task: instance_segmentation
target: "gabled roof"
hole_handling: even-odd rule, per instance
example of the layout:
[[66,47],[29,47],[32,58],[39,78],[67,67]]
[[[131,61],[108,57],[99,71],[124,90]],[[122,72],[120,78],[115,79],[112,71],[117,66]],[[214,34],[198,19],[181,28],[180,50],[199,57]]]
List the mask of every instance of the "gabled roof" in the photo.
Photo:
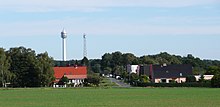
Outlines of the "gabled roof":
[[69,79],[83,79],[87,78],[87,75],[64,75],[64,77],[67,77]]
[[189,75],[192,75],[192,66],[188,64],[178,64],[176,65],[169,65],[165,66],[157,65],[153,65],[153,68],[154,78],[174,78],[185,77]]
[[65,75],[80,75],[77,77],[84,76],[82,77],[87,77],[87,67],[83,66],[79,67],[56,67],[52,68],[54,69],[54,75],[56,79],[60,79]]

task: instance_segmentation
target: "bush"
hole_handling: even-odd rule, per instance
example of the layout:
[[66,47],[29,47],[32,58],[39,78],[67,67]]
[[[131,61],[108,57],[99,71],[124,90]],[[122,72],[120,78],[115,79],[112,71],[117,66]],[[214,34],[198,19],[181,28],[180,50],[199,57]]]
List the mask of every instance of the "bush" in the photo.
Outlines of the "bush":
[[149,77],[146,75],[141,75],[140,78],[140,82],[144,83],[148,83],[149,81]]
[[94,86],[99,86],[101,79],[99,75],[95,74],[92,74],[88,75],[87,79],[85,79],[84,84],[86,86],[92,87],[91,86],[93,87]]
[[60,81],[64,83],[66,83],[70,80],[68,78],[63,76]]
[[190,75],[186,77],[186,82],[188,83],[192,82],[196,82],[196,80],[195,76],[191,75]]
[[213,87],[220,88],[220,74],[218,74],[214,76],[211,81],[211,86]]
[[139,82],[138,81],[137,86],[142,87],[211,87],[211,84],[209,82],[205,83],[195,83],[197,82],[191,83],[143,83]]

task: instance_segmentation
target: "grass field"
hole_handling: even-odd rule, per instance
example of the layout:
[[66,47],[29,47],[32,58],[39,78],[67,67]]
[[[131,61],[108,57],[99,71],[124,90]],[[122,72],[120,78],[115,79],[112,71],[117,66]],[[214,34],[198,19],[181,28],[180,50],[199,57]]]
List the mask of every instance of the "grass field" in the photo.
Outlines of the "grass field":
[[0,89],[0,107],[220,107],[220,89],[202,88],[132,88],[128,89],[122,88],[112,88],[106,89],[96,88],[98,89],[92,88],[87,88],[65,89],[57,89],[47,88],[43,89],[38,88],[34,89]]

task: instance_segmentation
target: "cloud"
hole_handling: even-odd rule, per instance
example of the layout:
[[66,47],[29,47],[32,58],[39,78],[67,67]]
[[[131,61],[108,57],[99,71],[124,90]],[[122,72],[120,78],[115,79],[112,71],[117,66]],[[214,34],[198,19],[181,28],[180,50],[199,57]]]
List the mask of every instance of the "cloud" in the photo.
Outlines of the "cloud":
[[0,6],[1,10],[9,10],[13,11],[30,12],[38,12],[57,11],[86,11],[86,12],[90,10],[94,11],[98,10],[99,11],[103,9],[101,8],[118,7],[182,7],[200,5],[215,4],[220,2],[217,0],[135,0],[137,1],[133,0],[8,0],[6,1],[1,1],[1,2]]

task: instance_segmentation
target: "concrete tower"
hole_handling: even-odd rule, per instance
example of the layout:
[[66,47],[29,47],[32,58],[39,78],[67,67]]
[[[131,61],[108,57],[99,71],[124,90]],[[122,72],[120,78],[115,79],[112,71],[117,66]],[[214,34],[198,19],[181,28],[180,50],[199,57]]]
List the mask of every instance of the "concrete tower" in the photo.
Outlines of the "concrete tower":
[[87,59],[87,52],[86,39],[86,34],[84,32],[83,37],[83,57],[86,57]]
[[63,40],[62,39],[63,43],[62,45],[63,45],[62,49],[63,47],[63,61],[66,61],[66,42],[67,34],[64,28],[63,31],[61,33],[61,37]]

